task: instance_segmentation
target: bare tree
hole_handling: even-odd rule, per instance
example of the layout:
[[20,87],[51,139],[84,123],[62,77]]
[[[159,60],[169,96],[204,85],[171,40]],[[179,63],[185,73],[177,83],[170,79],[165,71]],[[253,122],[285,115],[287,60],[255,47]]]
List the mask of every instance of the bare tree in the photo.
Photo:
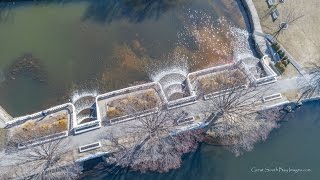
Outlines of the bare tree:
[[297,101],[299,104],[302,99],[306,99],[311,97],[314,95],[320,95],[320,65],[319,65],[315,63],[311,63],[310,66],[311,71],[309,75],[309,80],[301,90],[302,93]]
[[14,6],[14,2],[12,2],[8,1],[10,2],[1,3],[0,6],[0,23],[5,22],[6,22],[11,18],[13,17],[12,9]]
[[103,137],[111,142],[110,145],[117,151],[108,159],[108,163],[112,163],[123,168],[128,168],[141,171],[143,172],[148,170],[153,171],[165,172],[180,167],[181,161],[181,156],[186,153],[196,149],[198,142],[202,140],[203,136],[202,130],[195,130],[178,133],[176,130],[175,117],[171,116],[168,111],[159,111],[149,116],[138,118],[133,123],[135,124],[128,125],[129,132],[128,132],[126,137],[116,137],[111,134]]
[[273,39],[277,39],[282,32],[287,29],[288,29],[289,25],[291,25],[303,17],[304,15],[298,13],[296,9],[298,8],[296,7],[286,7],[288,6],[284,7],[284,11],[281,14],[280,23],[278,28],[272,35]]
[[18,145],[23,146],[26,148],[17,151],[13,156],[17,157],[9,160],[13,162],[14,174],[9,172],[8,175],[15,178],[36,179],[75,179],[79,173],[80,174],[81,170],[80,166],[74,162],[68,165],[61,166],[61,161],[63,161],[63,156],[67,154],[68,146],[68,142],[62,139],[52,141],[35,146],[21,142],[19,142],[15,138],[15,142],[11,142],[11,145],[15,144]]
[[[222,92],[222,93],[212,99],[211,104],[217,117],[209,123],[209,128],[207,132],[213,139],[213,142],[223,145],[233,152],[238,155],[243,151],[250,151],[253,147],[254,143],[260,140],[265,140],[267,136],[273,128],[277,127],[276,118],[271,116],[262,116],[256,112],[261,110],[261,100],[264,94],[267,90],[263,87],[258,87],[248,84],[248,87],[244,88],[238,85],[246,83],[248,83],[238,76],[233,83],[227,80],[222,81],[217,85]],[[279,112],[273,114],[277,115]]]
[[313,63],[311,64],[312,68],[311,76],[311,81],[310,83],[312,88],[312,92],[315,93],[320,94],[320,65],[315,63]]

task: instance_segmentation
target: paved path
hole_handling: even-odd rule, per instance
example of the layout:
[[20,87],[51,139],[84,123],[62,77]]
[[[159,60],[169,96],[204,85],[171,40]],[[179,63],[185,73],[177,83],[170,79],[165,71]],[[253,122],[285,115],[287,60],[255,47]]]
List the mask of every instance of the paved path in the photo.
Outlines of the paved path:
[[[81,134],[73,136],[73,135],[66,138],[68,143],[67,148],[71,150],[64,156],[62,164],[67,164],[75,160],[84,159],[88,159],[92,158],[96,155],[100,156],[106,153],[114,151],[116,149],[110,149],[110,146],[106,146],[106,140],[101,140],[101,136],[105,136],[110,133],[117,134],[123,136],[130,137],[126,133],[127,127],[138,122],[138,121],[134,120],[130,121],[113,125],[104,126],[98,129]],[[263,86],[265,94],[263,96],[295,90],[299,89],[305,86],[305,83],[300,83],[305,81],[305,76],[297,76],[289,79],[280,80],[275,83],[269,84]],[[196,102],[196,103],[172,110],[172,113],[179,114],[182,110],[189,113],[189,116],[198,116],[205,120],[213,111],[213,107],[209,105],[211,101],[205,101],[201,99]],[[0,172],[2,168],[6,169],[8,165],[15,164],[22,151],[18,151],[18,153],[8,155],[2,151],[0,154]],[[97,149],[82,153],[78,153],[78,147],[84,145],[93,143],[99,141],[102,143],[102,147]],[[262,97],[261,97],[256,100],[256,109],[260,109],[264,107],[268,107],[287,100],[284,98],[266,103],[262,103]]]
[[[87,153],[78,153],[78,147],[84,145],[96,142],[101,140],[101,136],[109,135],[107,134],[111,133],[117,135],[126,136],[126,131],[127,127],[138,122],[134,120],[126,122],[112,125],[104,126],[98,129],[74,136],[72,135],[68,137],[68,148],[73,152],[72,159],[79,159],[84,157],[90,155],[90,153],[96,153],[100,151],[108,151],[111,149],[106,149],[105,147],[97,149],[96,151],[90,151]],[[265,96],[273,94],[286,92],[292,90],[296,90],[304,86],[304,84],[300,82],[304,81],[304,76],[298,76],[288,79],[280,80],[275,83],[264,85],[263,88],[265,91],[263,96]],[[178,114],[184,111],[189,113],[189,116],[198,116],[204,118],[213,112],[213,107],[209,105],[211,104],[210,101],[206,101],[199,99],[196,103],[172,110],[171,113]],[[257,108],[261,108],[267,106],[278,103],[279,102],[274,102],[262,103],[262,97],[256,100],[258,102]],[[0,166],[4,165],[9,162],[1,161]],[[0,153],[0,159],[2,155],[3,156],[7,156],[4,153]]]

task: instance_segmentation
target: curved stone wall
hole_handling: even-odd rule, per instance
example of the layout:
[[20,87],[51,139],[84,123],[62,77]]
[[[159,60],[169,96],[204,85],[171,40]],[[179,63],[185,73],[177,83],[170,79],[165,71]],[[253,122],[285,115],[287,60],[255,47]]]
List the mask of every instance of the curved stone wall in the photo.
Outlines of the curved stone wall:
[[253,0],[240,0],[249,19],[251,25],[252,31],[252,35],[255,42],[255,46],[261,58],[265,55],[267,51],[267,47],[260,21],[257,11],[253,2],[251,1]]

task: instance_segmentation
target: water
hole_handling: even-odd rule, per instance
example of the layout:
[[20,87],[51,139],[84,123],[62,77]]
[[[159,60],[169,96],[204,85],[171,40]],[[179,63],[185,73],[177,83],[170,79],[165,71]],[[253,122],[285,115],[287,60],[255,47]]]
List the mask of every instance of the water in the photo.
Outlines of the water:
[[3,72],[1,70],[0,73],[0,85],[4,80],[5,82],[5,77]]
[[[108,0],[77,1],[69,0],[54,0],[52,1],[4,3],[0,3],[0,73],[0,96],[0,104],[10,113],[15,116],[33,112],[68,101],[74,91],[79,90],[85,91],[94,89],[100,92],[105,92],[125,87],[138,81],[152,81],[149,77],[150,72],[155,71],[153,67],[170,67],[172,61],[178,63],[182,56],[187,56],[187,72],[213,65],[217,59],[233,59],[229,52],[221,54],[223,47],[229,47],[230,41],[226,35],[225,24],[235,27],[246,29],[246,24],[237,2],[230,0],[156,0],[149,4],[144,1]],[[32,64],[30,69],[20,69],[15,75],[10,74],[15,68],[15,64],[23,62],[26,54],[32,55]],[[198,35],[203,36],[198,44],[194,44],[194,39]],[[197,22],[202,20],[202,17],[210,17],[206,24]],[[222,17],[225,21],[219,24]],[[214,30],[207,33],[208,28]],[[24,66],[30,65],[24,62]]]
[[[185,157],[181,168],[170,172],[161,174],[157,173],[146,173],[142,174],[137,172],[131,172],[117,177],[116,179],[145,180],[164,180],[162,179],[171,180],[186,180],[190,179],[195,180],[236,180],[249,180],[253,179],[266,180],[315,180],[320,178],[320,168],[319,164],[320,160],[319,152],[320,144],[318,137],[320,137],[320,101],[307,103],[300,109],[288,117],[289,122],[283,122],[280,128],[273,131],[268,139],[264,142],[258,143],[253,151],[245,153],[237,158],[231,153],[219,147],[202,144],[197,152],[191,153]],[[274,169],[279,167],[283,169],[291,168],[296,169],[310,169],[311,172],[290,173],[280,172],[267,172],[263,173],[253,172],[255,168],[261,168]],[[85,179],[106,179],[110,178],[109,174],[104,170],[99,170],[96,175],[87,176]]]

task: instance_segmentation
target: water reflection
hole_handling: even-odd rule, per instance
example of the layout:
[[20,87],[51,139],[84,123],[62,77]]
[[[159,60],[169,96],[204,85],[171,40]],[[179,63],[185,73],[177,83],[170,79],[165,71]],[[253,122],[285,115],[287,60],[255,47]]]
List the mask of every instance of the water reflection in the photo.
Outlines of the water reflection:
[[14,8],[14,3],[11,2],[7,3],[1,3],[0,1],[0,23],[2,22],[6,22],[11,19],[13,15],[11,10],[12,8],[13,6]]
[[190,2],[190,0],[117,0],[119,1],[111,0],[93,0],[87,9],[83,18],[84,20],[91,19],[100,22],[105,22],[110,23],[115,20],[126,19],[130,22],[135,23],[139,23],[147,19],[157,20],[161,15],[166,12],[170,9],[177,6],[181,7],[184,3]]

